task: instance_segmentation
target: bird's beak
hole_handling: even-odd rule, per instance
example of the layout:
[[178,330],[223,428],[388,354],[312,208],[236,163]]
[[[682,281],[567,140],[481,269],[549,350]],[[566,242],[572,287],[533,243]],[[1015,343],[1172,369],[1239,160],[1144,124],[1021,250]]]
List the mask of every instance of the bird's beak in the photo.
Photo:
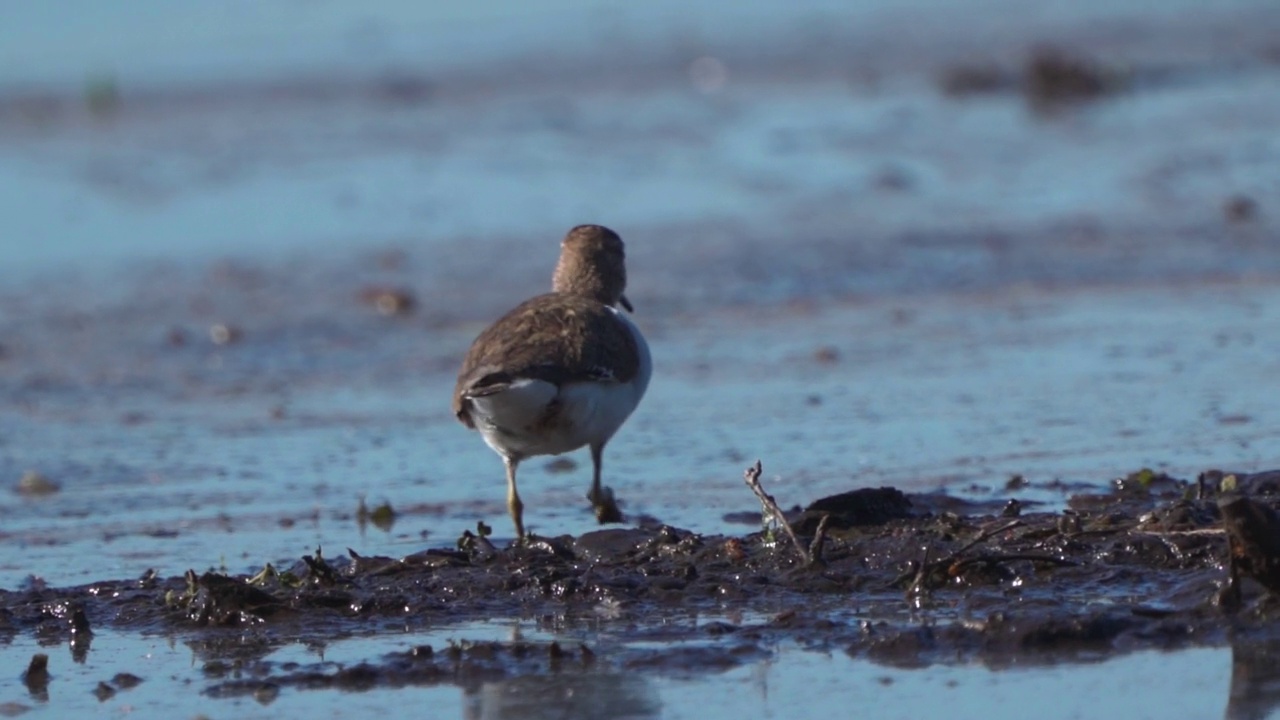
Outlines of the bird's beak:
[[619,304],[630,313],[634,313],[633,307],[628,299],[623,295],[619,297]]

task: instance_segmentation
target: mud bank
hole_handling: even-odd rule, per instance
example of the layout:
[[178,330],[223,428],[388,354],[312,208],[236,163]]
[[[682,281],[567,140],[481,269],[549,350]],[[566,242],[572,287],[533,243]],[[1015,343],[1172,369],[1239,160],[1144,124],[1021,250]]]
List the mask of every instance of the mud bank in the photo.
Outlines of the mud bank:
[[[848,493],[787,512],[800,544],[796,545],[777,524],[744,536],[707,535],[662,525],[597,530],[578,536],[536,537],[522,546],[499,547],[469,531],[454,545],[429,548],[403,557],[325,556],[319,549],[288,568],[266,567],[253,577],[190,572],[184,577],[106,580],[67,589],[37,586],[0,592],[0,617],[6,637],[33,635],[44,645],[68,644],[78,661],[91,663],[94,632],[161,634],[181,638],[198,658],[204,680],[191,690],[210,698],[249,697],[266,704],[286,689],[350,690],[448,685],[477,690],[485,683],[522,677],[591,677],[597,692],[601,674],[624,686],[628,677],[715,674],[771,657],[782,643],[821,653],[839,652],[891,668],[978,663],[995,668],[1069,662],[1094,662],[1136,651],[1233,644],[1242,656],[1240,672],[1260,683],[1271,676],[1247,657],[1268,658],[1280,641],[1275,619],[1275,550],[1267,540],[1276,529],[1277,473],[1238,475],[1212,471],[1191,482],[1144,470],[1117,480],[1104,492],[1072,495],[1064,512],[1034,512],[1017,498],[1028,490],[1024,478],[1012,478],[1001,497],[978,504],[939,494],[904,494],[889,488]],[[392,634],[407,636],[457,627],[458,639],[345,661],[269,659],[280,648],[299,643],[319,649],[347,638]],[[468,639],[468,622],[531,618],[565,639]],[[573,642],[572,627],[608,628],[608,642]],[[36,691],[48,678],[30,669],[25,682]]]

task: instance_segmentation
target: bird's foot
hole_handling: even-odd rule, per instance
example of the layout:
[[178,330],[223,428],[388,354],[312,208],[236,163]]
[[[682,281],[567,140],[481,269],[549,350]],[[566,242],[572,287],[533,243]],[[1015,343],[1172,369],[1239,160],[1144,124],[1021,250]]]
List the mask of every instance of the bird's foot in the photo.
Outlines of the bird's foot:
[[618,506],[611,488],[603,487],[598,494],[593,492],[588,495],[588,499],[592,502],[593,510],[599,524],[624,522],[624,518]]

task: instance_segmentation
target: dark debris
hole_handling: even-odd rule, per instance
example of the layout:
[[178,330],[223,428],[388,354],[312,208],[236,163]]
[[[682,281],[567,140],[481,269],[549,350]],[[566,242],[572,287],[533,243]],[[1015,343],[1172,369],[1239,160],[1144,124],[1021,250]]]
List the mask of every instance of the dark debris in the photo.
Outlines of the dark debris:
[[[897,667],[978,659],[992,666],[1077,659],[1120,652],[1223,642],[1233,632],[1280,639],[1280,603],[1268,595],[1280,591],[1280,526],[1270,494],[1242,495],[1240,487],[1270,489],[1274,474],[1209,476],[1192,483],[1141,471],[1118,481],[1110,491],[1072,500],[1072,513],[1029,512],[1001,517],[1007,498],[994,498],[978,515],[946,510],[936,496],[907,496],[891,488],[848,493],[811,504],[830,520],[822,535],[806,521],[791,523],[804,552],[775,530],[737,537],[704,535],[668,526],[602,529],[576,537],[534,537],[511,547],[494,546],[480,528],[456,548],[433,548],[400,558],[308,555],[287,568],[239,578],[212,572],[175,578],[145,577],[61,589],[36,586],[0,593],[0,613],[11,630],[69,643],[89,627],[183,634],[205,664],[211,696],[243,695],[268,704],[283,687],[362,689],[436,683],[462,684],[590,666],[608,672],[640,668],[674,673],[718,671],[768,654],[781,638],[809,647],[836,648]],[[427,648],[344,667],[328,664],[276,666],[266,658],[285,643],[326,643],[335,637],[382,632],[386,626],[440,628],[480,619],[543,616],[607,623],[623,642],[603,650],[567,644],[483,643]],[[764,620],[725,619],[726,608],[757,612]],[[664,641],[696,639],[707,645],[662,648]],[[36,692],[41,675],[28,670],[26,682]],[[133,680],[115,678],[108,687],[125,690]]]

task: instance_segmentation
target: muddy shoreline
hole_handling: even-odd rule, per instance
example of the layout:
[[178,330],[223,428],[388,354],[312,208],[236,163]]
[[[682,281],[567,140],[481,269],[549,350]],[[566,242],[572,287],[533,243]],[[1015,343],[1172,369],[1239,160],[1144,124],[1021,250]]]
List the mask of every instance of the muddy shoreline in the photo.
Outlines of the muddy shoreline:
[[[576,536],[536,537],[523,547],[498,547],[469,531],[452,546],[434,546],[400,558],[313,553],[288,568],[265,568],[254,576],[188,572],[187,577],[145,577],[58,588],[31,581],[26,588],[0,592],[3,636],[35,635],[42,645],[67,645],[78,662],[93,664],[93,629],[178,637],[200,658],[206,697],[251,697],[265,705],[284,688],[358,690],[449,684],[473,690],[485,682],[516,677],[615,674],[695,675],[720,672],[769,657],[782,641],[816,653],[840,652],[897,669],[977,662],[992,668],[1104,660],[1131,652],[1231,644],[1242,657],[1268,657],[1280,643],[1274,619],[1279,606],[1269,592],[1267,533],[1276,530],[1277,473],[1237,475],[1213,471],[1188,481],[1145,470],[1118,479],[1104,492],[1072,495],[1064,512],[1028,512],[1017,499],[1028,483],[1014,477],[1001,495],[979,504],[937,494],[906,495],[890,489],[856,491],[787,513],[805,548],[802,554],[776,526],[742,536],[708,535],[662,525],[602,529]],[[353,662],[283,662],[267,659],[278,648],[296,642],[320,648],[343,638],[436,629],[496,618],[532,618],[565,631],[577,626],[607,626],[615,641],[605,646],[565,642],[468,640],[464,635],[444,646],[426,644]],[[1274,675],[1243,659],[1240,671],[1263,685]],[[699,614],[718,615],[738,612],[740,621],[696,622]],[[814,516],[826,516],[819,539]]]

